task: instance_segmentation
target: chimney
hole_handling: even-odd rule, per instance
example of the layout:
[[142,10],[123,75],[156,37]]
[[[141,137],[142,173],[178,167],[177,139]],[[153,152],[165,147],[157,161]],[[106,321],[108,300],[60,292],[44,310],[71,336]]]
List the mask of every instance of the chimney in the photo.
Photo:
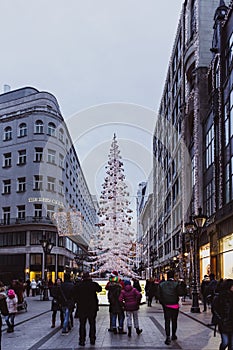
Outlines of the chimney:
[[5,84],[4,83],[3,88],[4,93],[6,93],[10,91],[11,91],[11,89],[10,85]]

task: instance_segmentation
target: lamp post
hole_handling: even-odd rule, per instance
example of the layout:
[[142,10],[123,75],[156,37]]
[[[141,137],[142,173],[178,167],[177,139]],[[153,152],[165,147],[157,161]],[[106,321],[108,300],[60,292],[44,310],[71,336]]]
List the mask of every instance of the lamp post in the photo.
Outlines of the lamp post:
[[192,303],[191,312],[194,313],[200,313],[200,310],[198,296],[198,290],[199,270],[198,266],[199,262],[199,238],[201,231],[201,230],[204,226],[206,222],[207,218],[206,216],[202,214],[202,208],[198,208],[198,215],[194,216],[192,220],[188,223],[185,223],[185,227],[187,232],[192,235],[193,241],[193,282],[192,299]]
[[42,240],[41,238],[40,243],[43,249],[44,255],[44,277],[45,283],[43,297],[43,301],[47,301],[49,300],[48,291],[48,287],[47,270],[47,255],[50,254],[51,251],[54,245],[51,241],[51,239],[46,239],[45,235],[43,235]]

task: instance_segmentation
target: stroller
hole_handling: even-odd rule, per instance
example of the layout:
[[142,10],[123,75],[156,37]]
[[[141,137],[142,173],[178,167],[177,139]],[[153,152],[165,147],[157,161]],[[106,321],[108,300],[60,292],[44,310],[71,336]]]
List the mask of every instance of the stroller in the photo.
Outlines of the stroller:
[[19,311],[24,310],[26,313],[27,311],[27,302],[24,297],[21,301],[20,299],[20,302],[18,302],[17,310]]

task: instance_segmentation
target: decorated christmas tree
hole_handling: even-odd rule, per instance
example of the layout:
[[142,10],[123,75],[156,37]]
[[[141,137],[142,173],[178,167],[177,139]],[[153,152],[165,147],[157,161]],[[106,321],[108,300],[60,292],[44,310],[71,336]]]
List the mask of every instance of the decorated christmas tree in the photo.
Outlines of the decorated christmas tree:
[[106,167],[106,176],[103,184],[100,198],[98,215],[100,221],[96,224],[99,228],[98,233],[93,242],[95,258],[95,265],[97,269],[96,273],[105,272],[109,272],[115,270],[124,275],[131,276],[135,275],[132,270],[134,263],[132,259],[133,236],[134,236],[131,226],[132,219],[129,198],[129,194],[125,180],[123,165],[118,144],[115,133],[111,144],[108,163]]

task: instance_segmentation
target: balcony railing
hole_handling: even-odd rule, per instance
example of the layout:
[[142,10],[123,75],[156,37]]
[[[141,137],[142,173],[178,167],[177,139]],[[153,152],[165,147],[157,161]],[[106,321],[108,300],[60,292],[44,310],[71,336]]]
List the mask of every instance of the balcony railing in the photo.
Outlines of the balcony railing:
[[1,219],[0,221],[0,225],[6,226],[10,225],[27,224],[38,223],[45,224],[49,224],[54,225],[54,223],[51,218],[42,216],[43,217],[38,217],[28,216],[24,218],[17,218]]

